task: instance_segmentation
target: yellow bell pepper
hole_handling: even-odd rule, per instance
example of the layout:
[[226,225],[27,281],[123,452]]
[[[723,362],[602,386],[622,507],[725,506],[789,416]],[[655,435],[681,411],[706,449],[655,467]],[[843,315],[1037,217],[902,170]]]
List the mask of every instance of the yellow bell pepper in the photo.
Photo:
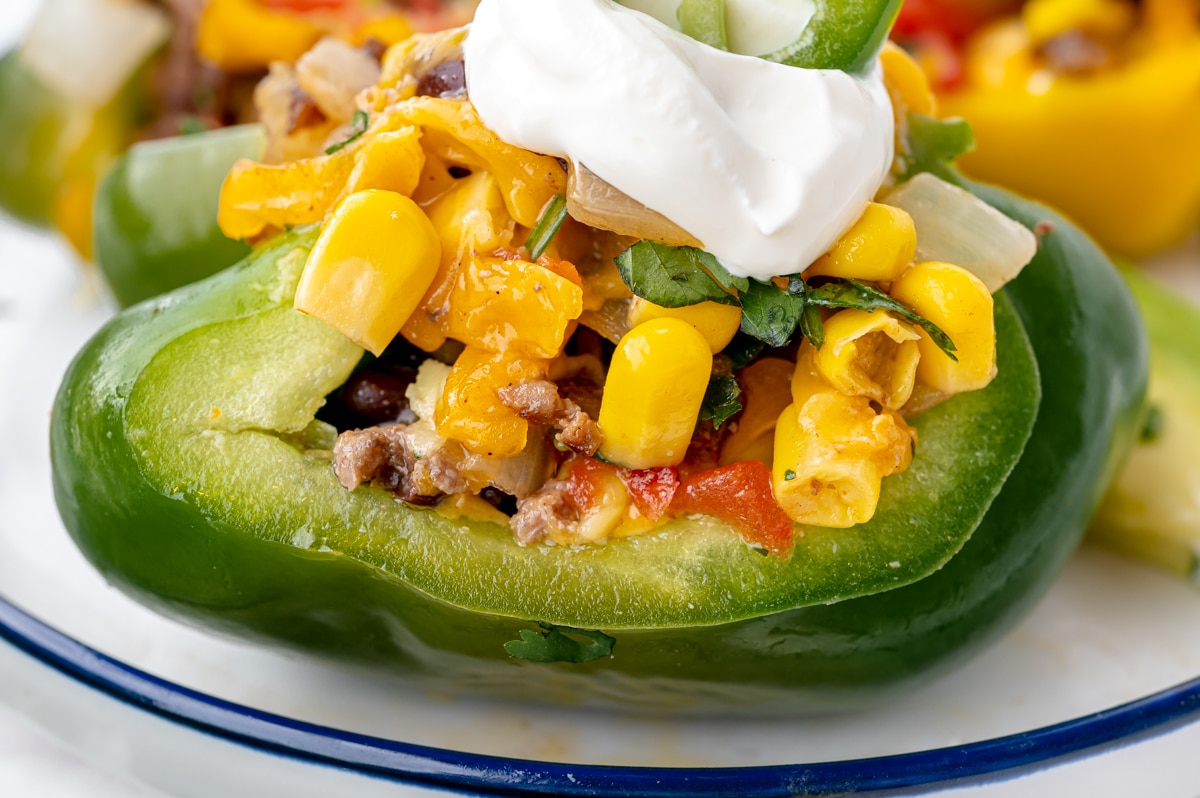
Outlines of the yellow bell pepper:
[[549,361],[522,357],[512,350],[497,354],[481,348],[468,346],[459,356],[447,377],[444,391],[437,404],[434,417],[437,434],[462,443],[469,451],[491,457],[506,457],[518,455],[526,447],[529,423],[500,401],[498,394],[500,388],[545,377]]
[[294,62],[322,37],[325,31],[311,19],[303,15],[269,8],[253,0],[209,0],[201,13],[196,33],[196,51],[205,59],[226,72],[248,72],[264,68],[274,61]]
[[[1027,5],[1024,19],[1000,22],[978,34],[966,47],[964,87],[938,97],[942,114],[966,118],[975,130],[977,147],[959,160],[964,171],[973,177],[1005,185],[1059,207],[1088,230],[1104,247],[1129,257],[1140,257],[1181,241],[1200,221],[1200,42],[1200,18],[1195,0],[1148,0],[1142,7],[1141,26],[1125,36],[1113,65],[1080,74],[1055,73],[1040,55],[1038,41],[1066,25],[1121,27],[1121,20],[1103,13],[1108,6],[1099,0],[1088,3],[1040,0]],[[1085,13],[1074,6],[1099,10]]]

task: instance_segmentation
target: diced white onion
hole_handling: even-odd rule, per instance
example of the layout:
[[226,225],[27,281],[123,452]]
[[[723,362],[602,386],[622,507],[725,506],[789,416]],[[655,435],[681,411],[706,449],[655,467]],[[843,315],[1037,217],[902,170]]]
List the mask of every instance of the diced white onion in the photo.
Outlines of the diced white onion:
[[965,190],[928,173],[921,173],[900,186],[886,196],[883,201],[908,212],[915,223],[918,242],[916,260],[949,262],[968,270],[979,277],[993,293],[1016,276],[1037,252],[1037,239],[1031,231]]
[[620,234],[677,246],[681,245],[700,246],[699,242],[676,224],[615,188],[581,165],[573,164],[570,168],[566,201],[569,215],[576,220],[592,227],[612,231]]
[[45,85],[63,95],[69,102],[91,108],[100,108],[113,99],[134,73],[170,36],[170,21],[162,9],[138,0],[49,0],[33,24],[20,51],[20,59]]

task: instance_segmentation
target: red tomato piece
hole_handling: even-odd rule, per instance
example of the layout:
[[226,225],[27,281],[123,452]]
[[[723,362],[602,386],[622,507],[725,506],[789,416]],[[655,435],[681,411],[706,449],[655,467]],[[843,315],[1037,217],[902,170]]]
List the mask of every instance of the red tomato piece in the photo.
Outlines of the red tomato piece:
[[792,521],[777,503],[772,492],[771,473],[766,465],[758,461],[744,461],[696,474],[686,479],[680,486],[670,507],[672,515],[702,513],[722,519],[734,527],[747,541],[763,547],[769,552],[783,556],[790,554],[794,545],[794,533]]
[[572,505],[582,513],[594,508],[604,493],[602,480],[606,473],[612,473],[616,471],[615,467],[589,457],[577,457],[571,465],[567,479],[568,485],[567,494]]
[[665,514],[673,499],[680,484],[679,475],[675,468],[669,466],[640,470],[622,469],[618,472],[625,485],[630,496],[642,515],[652,520],[657,520]]

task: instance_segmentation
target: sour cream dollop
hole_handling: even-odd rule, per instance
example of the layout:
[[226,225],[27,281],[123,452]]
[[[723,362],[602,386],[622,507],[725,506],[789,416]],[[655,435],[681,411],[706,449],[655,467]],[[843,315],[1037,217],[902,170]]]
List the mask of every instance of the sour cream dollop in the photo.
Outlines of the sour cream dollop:
[[862,212],[888,174],[893,158],[893,115],[878,64],[861,77],[834,70],[802,69],[720,51],[699,43],[644,14],[604,0],[482,0],[464,46],[468,93],[484,124],[509,144],[574,161],[687,231],[736,275],[762,279],[799,272],[828,249]]

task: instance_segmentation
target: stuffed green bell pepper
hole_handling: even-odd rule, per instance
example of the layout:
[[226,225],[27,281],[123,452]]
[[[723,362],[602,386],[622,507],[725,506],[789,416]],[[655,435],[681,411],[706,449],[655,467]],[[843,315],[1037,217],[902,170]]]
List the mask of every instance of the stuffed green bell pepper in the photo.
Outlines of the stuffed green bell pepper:
[[[238,163],[221,190],[219,221],[228,235],[269,239],[232,270],[119,315],[86,346],[68,371],[56,402],[51,438],[59,510],[80,548],[110,581],[155,608],[208,627],[452,684],[529,698],[783,712],[865,706],[940,671],[992,640],[1031,607],[1069,555],[1134,435],[1146,383],[1145,337],[1131,300],[1112,266],[1084,236],[1048,209],[961,180],[949,165],[963,131],[908,115],[902,69],[870,58],[861,74],[798,70],[697,45],[636,13],[591,0],[571,0],[570,18],[599,13],[616,48],[648,32],[670,52],[779,80],[822,81],[856,101],[835,113],[868,114],[865,133],[837,137],[882,164],[864,198],[846,197],[850,219],[808,247],[782,275],[751,271],[714,231],[693,228],[618,187],[619,170],[507,141],[487,124],[489,92],[506,87],[472,77],[497,18],[530,5],[486,0],[472,29],[415,39],[388,52],[379,85],[358,97],[363,120],[285,164]],[[817,197],[832,215],[850,178]],[[646,109],[635,102],[610,118],[628,122]],[[566,29],[557,45],[587,57]],[[548,96],[518,81],[526,100]]]

